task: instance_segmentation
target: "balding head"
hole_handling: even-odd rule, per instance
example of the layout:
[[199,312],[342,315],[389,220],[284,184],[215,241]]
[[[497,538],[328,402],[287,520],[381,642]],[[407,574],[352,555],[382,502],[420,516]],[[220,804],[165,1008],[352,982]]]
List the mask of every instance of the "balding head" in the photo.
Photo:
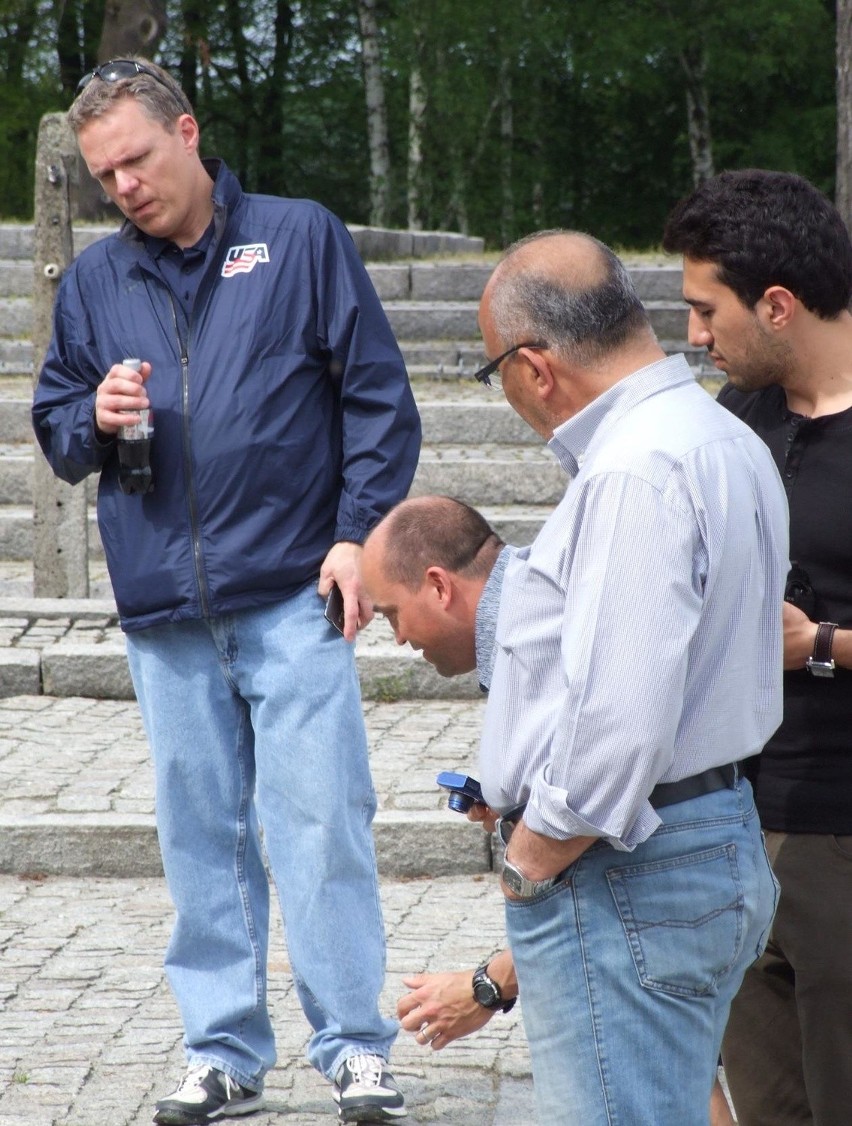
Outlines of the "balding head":
[[484,518],[475,509],[450,497],[431,496],[409,499],[396,506],[371,533],[365,542],[362,560],[362,579],[377,612],[386,616],[399,644],[410,643],[444,676],[454,676],[475,668],[475,623],[477,603],[503,543]]
[[370,535],[381,549],[383,571],[390,581],[402,584],[412,591],[420,588],[426,568],[436,565],[456,574],[486,579],[503,544],[498,536],[479,512],[463,502],[447,496],[425,496],[405,500],[393,508]]
[[492,327],[505,348],[521,340],[546,340],[552,353],[578,367],[593,367],[627,345],[639,340],[644,347],[654,340],[648,317],[623,264],[607,246],[585,233],[570,231],[545,231],[523,238],[508,248],[487,285],[483,299]]

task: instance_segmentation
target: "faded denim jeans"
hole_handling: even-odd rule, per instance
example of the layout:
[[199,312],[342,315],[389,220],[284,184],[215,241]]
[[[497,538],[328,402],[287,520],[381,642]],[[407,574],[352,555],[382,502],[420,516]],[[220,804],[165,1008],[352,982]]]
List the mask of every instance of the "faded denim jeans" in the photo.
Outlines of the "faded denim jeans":
[[129,662],[155,766],[157,823],[166,877],[177,915],[166,957],[167,974],[182,1016],[189,1063],[209,1063],[256,1090],[275,1061],[274,1037],[267,1009],[267,950],[270,894],[263,856],[265,849],[281,903],[294,982],[303,1009],[314,1031],[307,1049],[311,1063],[330,1080],[348,1055],[365,1052],[387,1057],[399,1026],[379,1015],[378,1000],[385,974],[385,946],[371,824],[376,809],[353,650],[323,619],[323,603],[312,584],[284,602],[214,618],[155,627],[127,635]]
[[529,902],[506,901],[507,928],[518,977],[525,1027],[531,1051],[539,1126],[707,1126],[709,1100],[729,1007],[746,970],[764,948],[777,900],[777,886],[768,863],[749,782],[741,780],[735,787],[657,810],[664,824],[633,852],[619,852],[603,841],[588,850],[553,890]]

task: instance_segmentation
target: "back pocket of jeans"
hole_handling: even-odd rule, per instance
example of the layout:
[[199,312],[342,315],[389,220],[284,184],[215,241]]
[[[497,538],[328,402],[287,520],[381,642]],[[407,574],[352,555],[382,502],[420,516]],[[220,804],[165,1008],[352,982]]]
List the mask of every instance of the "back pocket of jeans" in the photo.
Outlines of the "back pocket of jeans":
[[743,891],[737,864],[736,845],[730,844],[669,859],[610,869],[606,874],[642,986],[679,995],[698,996],[716,993],[716,982],[731,968],[741,947],[743,920]]

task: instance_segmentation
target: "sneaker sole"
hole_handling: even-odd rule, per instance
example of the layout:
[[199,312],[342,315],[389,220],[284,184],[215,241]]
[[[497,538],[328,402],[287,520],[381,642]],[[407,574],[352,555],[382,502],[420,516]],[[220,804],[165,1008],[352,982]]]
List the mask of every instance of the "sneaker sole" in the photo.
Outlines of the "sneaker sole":
[[255,1098],[247,1101],[242,1101],[238,1106],[225,1106],[215,1112],[213,1116],[208,1118],[208,1121],[215,1121],[216,1118],[225,1117],[234,1117],[252,1114],[264,1108],[264,1096],[261,1094]]
[[238,1105],[225,1106],[201,1117],[189,1110],[185,1111],[176,1110],[158,1112],[153,1119],[154,1123],[160,1126],[202,1126],[206,1123],[214,1122],[218,1119],[226,1117],[233,1117],[250,1115],[264,1108],[264,1097],[261,1093],[257,1098],[247,1101],[243,1101]]
[[340,1108],[338,1112],[338,1122],[346,1124],[351,1123],[385,1123],[400,1120],[407,1115],[406,1107],[393,1108],[370,1106],[356,1106],[344,1109]]

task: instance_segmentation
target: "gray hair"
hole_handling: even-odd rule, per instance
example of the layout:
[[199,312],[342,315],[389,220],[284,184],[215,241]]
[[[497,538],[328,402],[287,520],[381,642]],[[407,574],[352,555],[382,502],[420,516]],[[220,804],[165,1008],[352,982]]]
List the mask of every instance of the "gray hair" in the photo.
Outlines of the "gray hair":
[[574,277],[557,276],[545,266],[508,266],[496,283],[489,307],[495,328],[505,346],[526,339],[541,340],[564,359],[583,365],[593,365],[637,334],[650,328],[649,319],[624,265],[609,247],[591,236],[567,231],[553,230],[539,232],[521,239],[507,249],[501,261],[506,264],[517,251],[540,239],[561,235],[578,235],[597,247],[604,270],[603,280],[591,286]]
[[124,57],[127,61],[136,62],[152,73],[141,71],[128,78],[105,81],[96,76],[91,79],[74,100],[67,114],[67,120],[75,135],[88,122],[105,114],[121,99],[134,98],[148,117],[172,131],[178,118],[184,114],[194,115],[193,107],[180,85],[167,71],[142,56],[129,55]]

